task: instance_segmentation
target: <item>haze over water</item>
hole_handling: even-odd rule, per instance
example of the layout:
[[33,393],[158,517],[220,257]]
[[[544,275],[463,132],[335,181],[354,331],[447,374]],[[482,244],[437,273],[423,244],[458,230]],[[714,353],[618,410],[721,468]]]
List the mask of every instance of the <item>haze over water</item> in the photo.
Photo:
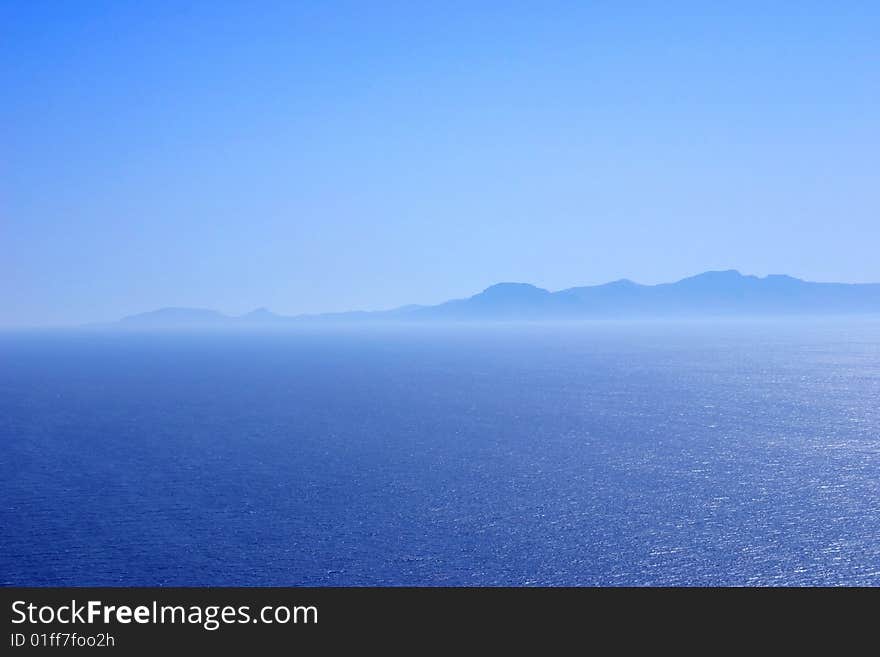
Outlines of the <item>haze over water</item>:
[[378,327],[301,329],[278,332],[26,332],[0,334],[0,523],[4,528],[0,584],[78,585],[667,584],[880,584],[880,319],[806,321],[583,323],[548,325]]

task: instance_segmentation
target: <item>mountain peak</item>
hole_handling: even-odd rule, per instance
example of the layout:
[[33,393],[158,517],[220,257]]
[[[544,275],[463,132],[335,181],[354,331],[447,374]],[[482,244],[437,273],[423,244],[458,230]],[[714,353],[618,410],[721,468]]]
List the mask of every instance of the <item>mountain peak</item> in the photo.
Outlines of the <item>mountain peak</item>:
[[760,280],[753,276],[746,276],[734,269],[728,270],[716,270],[708,271],[689,277],[680,280],[674,284],[686,287],[692,287],[721,288],[733,286],[737,287],[749,280]]
[[728,270],[710,270],[681,280],[732,280],[746,278],[737,269],[730,269]]
[[248,318],[275,317],[279,316],[264,307],[259,307],[249,312],[241,317]]
[[240,321],[251,323],[268,323],[283,321],[285,318],[272,312],[263,306],[239,317]]
[[550,295],[549,291],[527,283],[507,282],[502,282],[493,285],[485,289],[475,297],[508,298],[515,298],[536,297]]

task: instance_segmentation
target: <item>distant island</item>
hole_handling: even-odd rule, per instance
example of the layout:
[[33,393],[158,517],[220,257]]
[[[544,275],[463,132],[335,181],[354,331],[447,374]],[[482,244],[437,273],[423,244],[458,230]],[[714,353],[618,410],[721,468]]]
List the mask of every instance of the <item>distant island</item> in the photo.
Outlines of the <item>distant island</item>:
[[383,311],[359,311],[310,315],[282,316],[262,308],[240,316],[229,316],[213,310],[190,308],[166,308],[126,317],[113,325],[134,328],[277,326],[298,323],[388,321],[417,322],[442,321],[483,321],[686,318],[719,317],[770,317],[774,316],[880,314],[880,284],[811,283],[785,275],[751,276],[728,270],[706,272],[671,283],[644,285],[625,279],[598,285],[571,288],[553,292],[525,283],[498,283],[468,298],[452,300],[436,305],[410,305]]

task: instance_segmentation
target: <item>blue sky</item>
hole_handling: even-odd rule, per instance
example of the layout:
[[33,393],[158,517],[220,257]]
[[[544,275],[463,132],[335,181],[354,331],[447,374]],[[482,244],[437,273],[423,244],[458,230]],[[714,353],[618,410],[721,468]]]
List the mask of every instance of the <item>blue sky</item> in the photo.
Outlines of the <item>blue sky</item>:
[[645,283],[673,280],[702,270],[736,268],[754,274],[785,273],[813,280],[880,282],[880,38],[880,4],[873,2],[651,2],[425,2],[6,2],[0,4],[0,325],[42,325],[102,320],[167,305],[201,306],[238,314],[262,305],[283,313],[379,308],[465,296],[498,281],[525,281],[554,289],[627,277]]

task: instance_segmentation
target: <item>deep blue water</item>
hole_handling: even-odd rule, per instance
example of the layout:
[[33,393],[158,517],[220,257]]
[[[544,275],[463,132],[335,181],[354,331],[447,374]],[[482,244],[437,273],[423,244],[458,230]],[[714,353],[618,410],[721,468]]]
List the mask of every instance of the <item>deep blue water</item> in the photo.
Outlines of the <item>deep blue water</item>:
[[0,583],[20,585],[284,585],[411,584],[548,585],[880,584],[880,321],[627,324],[603,323],[537,327],[372,329],[250,334],[136,334],[89,332],[8,333],[0,335]]

